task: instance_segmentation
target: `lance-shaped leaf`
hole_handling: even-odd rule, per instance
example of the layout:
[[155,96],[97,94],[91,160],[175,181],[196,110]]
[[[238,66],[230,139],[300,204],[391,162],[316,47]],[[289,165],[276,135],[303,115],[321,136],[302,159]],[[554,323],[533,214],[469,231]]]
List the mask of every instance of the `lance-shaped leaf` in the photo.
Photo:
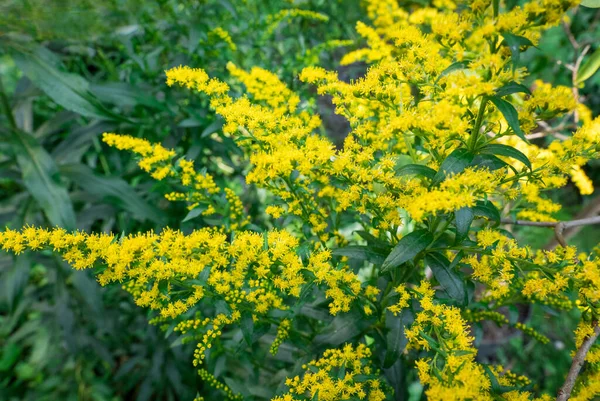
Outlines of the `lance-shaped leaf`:
[[378,265],[384,262],[386,258],[387,254],[383,249],[366,246],[361,246],[358,245],[354,246],[349,246],[342,248],[332,249],[332,255],[345,256],[351,259],[357,259],[355,260],[366,261]]
[[450,268],[450,263],[443,254],[436,252],[430,252],[425,257],[425,262],[431,269],[434,276],[448,296],[452,299],[458,302],[463,302],[465,298],[465,291],[464,282],[456,271]]
[[447,176],[457,174],[463,171],[466,167],[470,165],[474,158],[474,154],[463,148],[458,148],[451,152],[442,163],[439,170],[433,179],[432,185],[437,185],[443,181]]
[[497,155],[513,158],[523,163],[530,169],[532,168],[531,163],[527,156],[515,148],[511,146],[500,144],[490,144],[480,149],[480,153],[486,154]]
[[382,267],[382,271],[386,271],[390,269],[396,268],[406,262],[413,259],[430,245],[433,240],[432,234],[426,230],[417,230],[400,239],[397,245],[392,250],[383,263]]
[[598,48],[586,61],[577,72],[576,84],[579,84],[585,81],[589,78],[596,73],[596,72],[600,67],[600,48]]
[[52,225],[59,226],[71,230],[75,228],[75,216],[72,203],[67,191],[60,181],[57,167],[53,159],[37,141],[30,135],[21,131],[12,131],[12,147],[22,174],[23,183],[30,193],[40,206]]
[[503,115],[509,125],[515,133],[520,138],[527,143],[529,143],[525,136],[524,132],[521,130],[518,118],[518,114],[515,108],[508,102],[496,96],[487,97],[496,107]]

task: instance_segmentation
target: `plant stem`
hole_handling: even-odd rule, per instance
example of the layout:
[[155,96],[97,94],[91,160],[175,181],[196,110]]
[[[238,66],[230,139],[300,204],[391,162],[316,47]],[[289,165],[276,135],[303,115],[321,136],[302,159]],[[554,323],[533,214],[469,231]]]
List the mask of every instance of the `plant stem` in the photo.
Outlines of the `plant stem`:
[[9,120],[9,123],[13,129],[18,129],[18,127],[14,118],[14,116],[11,109],[9,101],[6,95],[5,89],[1,78],[0,79],[0,101],[2,104],[3,108],[8,120]]
[[483,115],[484,117],[487,102],[487,98],[483,97],[479,110],[475,124],[472,131],[469,144],[469,148],[471,151],[475,150],[478,138],[479,132],[481,128],[483,120]]
[[600,334],[600,327],[596,321],[594,324],[594,331],[591,336],[584,340],[574,357],[573,361],[567,376],[563,385],[559,390],[557,396],[557,401],[566,401],[569,399],[579,373],[584,363],[587,354]]
[[595,216],[586,218],[568,221],[550,222],[541,222],[518,220],[503,219],[500,221],[504,224],[512,224],[525,226],[548,227],[554,227],[557,240],[563,247],[566,247],[567,245],[563,235],[564,230],[568,228],[585,225],[600,224],[600,216]]

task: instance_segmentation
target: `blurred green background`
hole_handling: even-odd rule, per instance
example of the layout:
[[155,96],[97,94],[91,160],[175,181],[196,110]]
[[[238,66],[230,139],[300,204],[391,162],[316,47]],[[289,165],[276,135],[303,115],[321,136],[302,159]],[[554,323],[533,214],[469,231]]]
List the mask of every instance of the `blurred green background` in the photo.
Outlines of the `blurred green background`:
[[[358,20],[368,21],[359,0],[249,0],[243,1],[193,0],[4,0],[0,2],[0,105],[0,227],[21,227],[25,225],[58,225],[71,229],[126,233],[168,226],[185,230],[216,223],[199,217],[183,222],[187,213],[184,205],[166,202],[163,195],[172,189],[166,182],[156,182],[141,172],[130,155],[104,146],[99,135],[107,131],[143,137],[182,151],[221,181],[241,178],[245,167],[236,146],[220,132],[221,121],[212,114],[205,99],[165,85],[164,70],[179,64],[204,68],[212,75],[228,80],[225,65],[230,61],[246,69],[256,65],[275,72],[324,117],[323,133],[339,144],[348,128],[345,122],[334,116],[331,104],[295,78],[303,67],[317,64],[339,71],[344,78],[358,77],[367,67],[359,65],[339,69],[338,61],[345,50],[335,40],[358,41],[347,49],[362,45],[353,28]],[[119,287],[100,288],[89,272],[75,272],[51,254],[24,254],[15,258],[0,254],[0,400],[191,400],[202,385],[189,359],[193,349],[147,323],[146,311],[136,307]],[[548,319],[548,309],[528,310],[529,318],[553,335],[554,349],[543,347],[529,338],[481,335],[492,356],[518,372],[523,364],[533,367],[540,389],[555,390],[570,359],[567,350],[574,318],[556,327],[556,319]],[[572,78],[568,66],[587,45],[589,55],[598,47],[600,13],[583,7],[572,13],[570,25],[552,28],[544,36],[538,48],[528,50],[522,58],[534,77],[556,84],[570,85]],[[566,206],[559,217],[566,219],[600,212],[600,196],[581,196],[572,184],[550,195]],[[515,233],[525,242],[537,247],[552,246],[552,231],[524,227]],[[596,117],[600,112],[600,74],[593,76],[581,91]],[[569,242],[586,250],[598,244],[599,228],[589,227],[569,237]],[[327,15],[328,22],[302,18],[273,20],[282,11],[294,7]],[[595,162],[584,168],[597,186],[600,181],[600,165]],[[261,194],[251,190],[244,193],[244,202],[251,210]],[[235,47],[218,35],[217,27],[229,33]],[[580,47],[572,46],[567,30]]]

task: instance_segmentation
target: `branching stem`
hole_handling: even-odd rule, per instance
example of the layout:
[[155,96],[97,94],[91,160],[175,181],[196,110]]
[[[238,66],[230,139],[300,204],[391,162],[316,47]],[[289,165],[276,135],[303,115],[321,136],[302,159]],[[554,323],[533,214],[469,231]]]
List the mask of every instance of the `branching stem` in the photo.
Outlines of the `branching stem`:
[[594,324],[594,331],[591,336],[584,340],[574,356],[572,364],[563,385],[559,390],[557,396],[557,401],[567,401],[570,397],[573,388],[576,382],[576,380],[583,365],[587,354],[600,334],[600,327],[596,321]]
[[525,226],[548,227],[554,227],[556,237],[558,242],[564,247],[568,246],[567,245],[563,235],[564,230],[568,228],[586,225],[600,224],[600,216],[595,216],[586,218],[568,221],[554,222],[537,222],[533,221],[517,220],[503,219],[500,221],[504,224],[511,224]]

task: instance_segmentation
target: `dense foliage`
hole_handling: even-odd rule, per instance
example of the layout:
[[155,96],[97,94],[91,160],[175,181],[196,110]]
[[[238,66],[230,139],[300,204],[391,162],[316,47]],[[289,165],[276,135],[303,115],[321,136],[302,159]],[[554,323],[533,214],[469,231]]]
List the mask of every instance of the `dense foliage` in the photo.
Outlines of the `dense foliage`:
[[[8,35],[2,40],[15,78],[2,93],[6,114],[5,211],[7,228],[0,233],[0,246],[17,257],[5,260],[0,376],[7,399],[51,399],[59,394],[75,399],[158,398],[309,400],[492,400],[552,399],[570,369],[570,348],[582,349],[599,333],[600,249],[584,239],[581,250],[567,244],[568,228],[598,221],[587,216],[571,224],[556,198],[589,196],[595,190],[587,166],[600,156],[600,124],[593,82],[600,57],[589,45],[589,31],[577,31],[578,22],[597,30],[598,13],[577,8],[576,0],[535,0],[524,3],[489,1],[442,1],[401,4],[388,0],[362,2],[366,17],[356,25],[359,47],[342,55],[340,65],[355,65],[360,76],[349,81],[335,70],[335,47],[349,46],[347,25],[355,25],[342,3],[309,3],[303,9],[267,2],[187,4],[165,1],[145,10],[143,26],[126,26],[117,33],[98,30],[102,46],[76,49],[65,45],[63,59],[38,42],[53,33],[43,25],[28,36]],[[571,399],[586,400],[600,395],[600,348],[590,347],[585,368],[577,378]],[[557,244],[545,246],[517,225],[554,227]],[[573,48],[562,55],[544,51],[545,40],[557,40],[556,25]],[[345,124],[329,116],[327,103],[314,94],[329,96]],[[134,311],[130,299],[145,310],[156,331],[145,332],[144,315]],[[567,70],[549,72],[548,60],[560,56]],[[55,102],[32,102],[34,84]],[[123,9],[109,15],[119,22],[136,2],[124,2]],[[312,29],[328,33],[323,43],[304,37]],[[49,350],[62,337],[70,358]],[[528,352],[549,363],[518,362]],[[102,292],[82,270],[93,270]],[[516,340],[489,343],[494,334]],[[73,275],[55,255],[79,272]],[[40,329],[40,319],[57,326]],[[77,377],[64,383],[59,376]]]

